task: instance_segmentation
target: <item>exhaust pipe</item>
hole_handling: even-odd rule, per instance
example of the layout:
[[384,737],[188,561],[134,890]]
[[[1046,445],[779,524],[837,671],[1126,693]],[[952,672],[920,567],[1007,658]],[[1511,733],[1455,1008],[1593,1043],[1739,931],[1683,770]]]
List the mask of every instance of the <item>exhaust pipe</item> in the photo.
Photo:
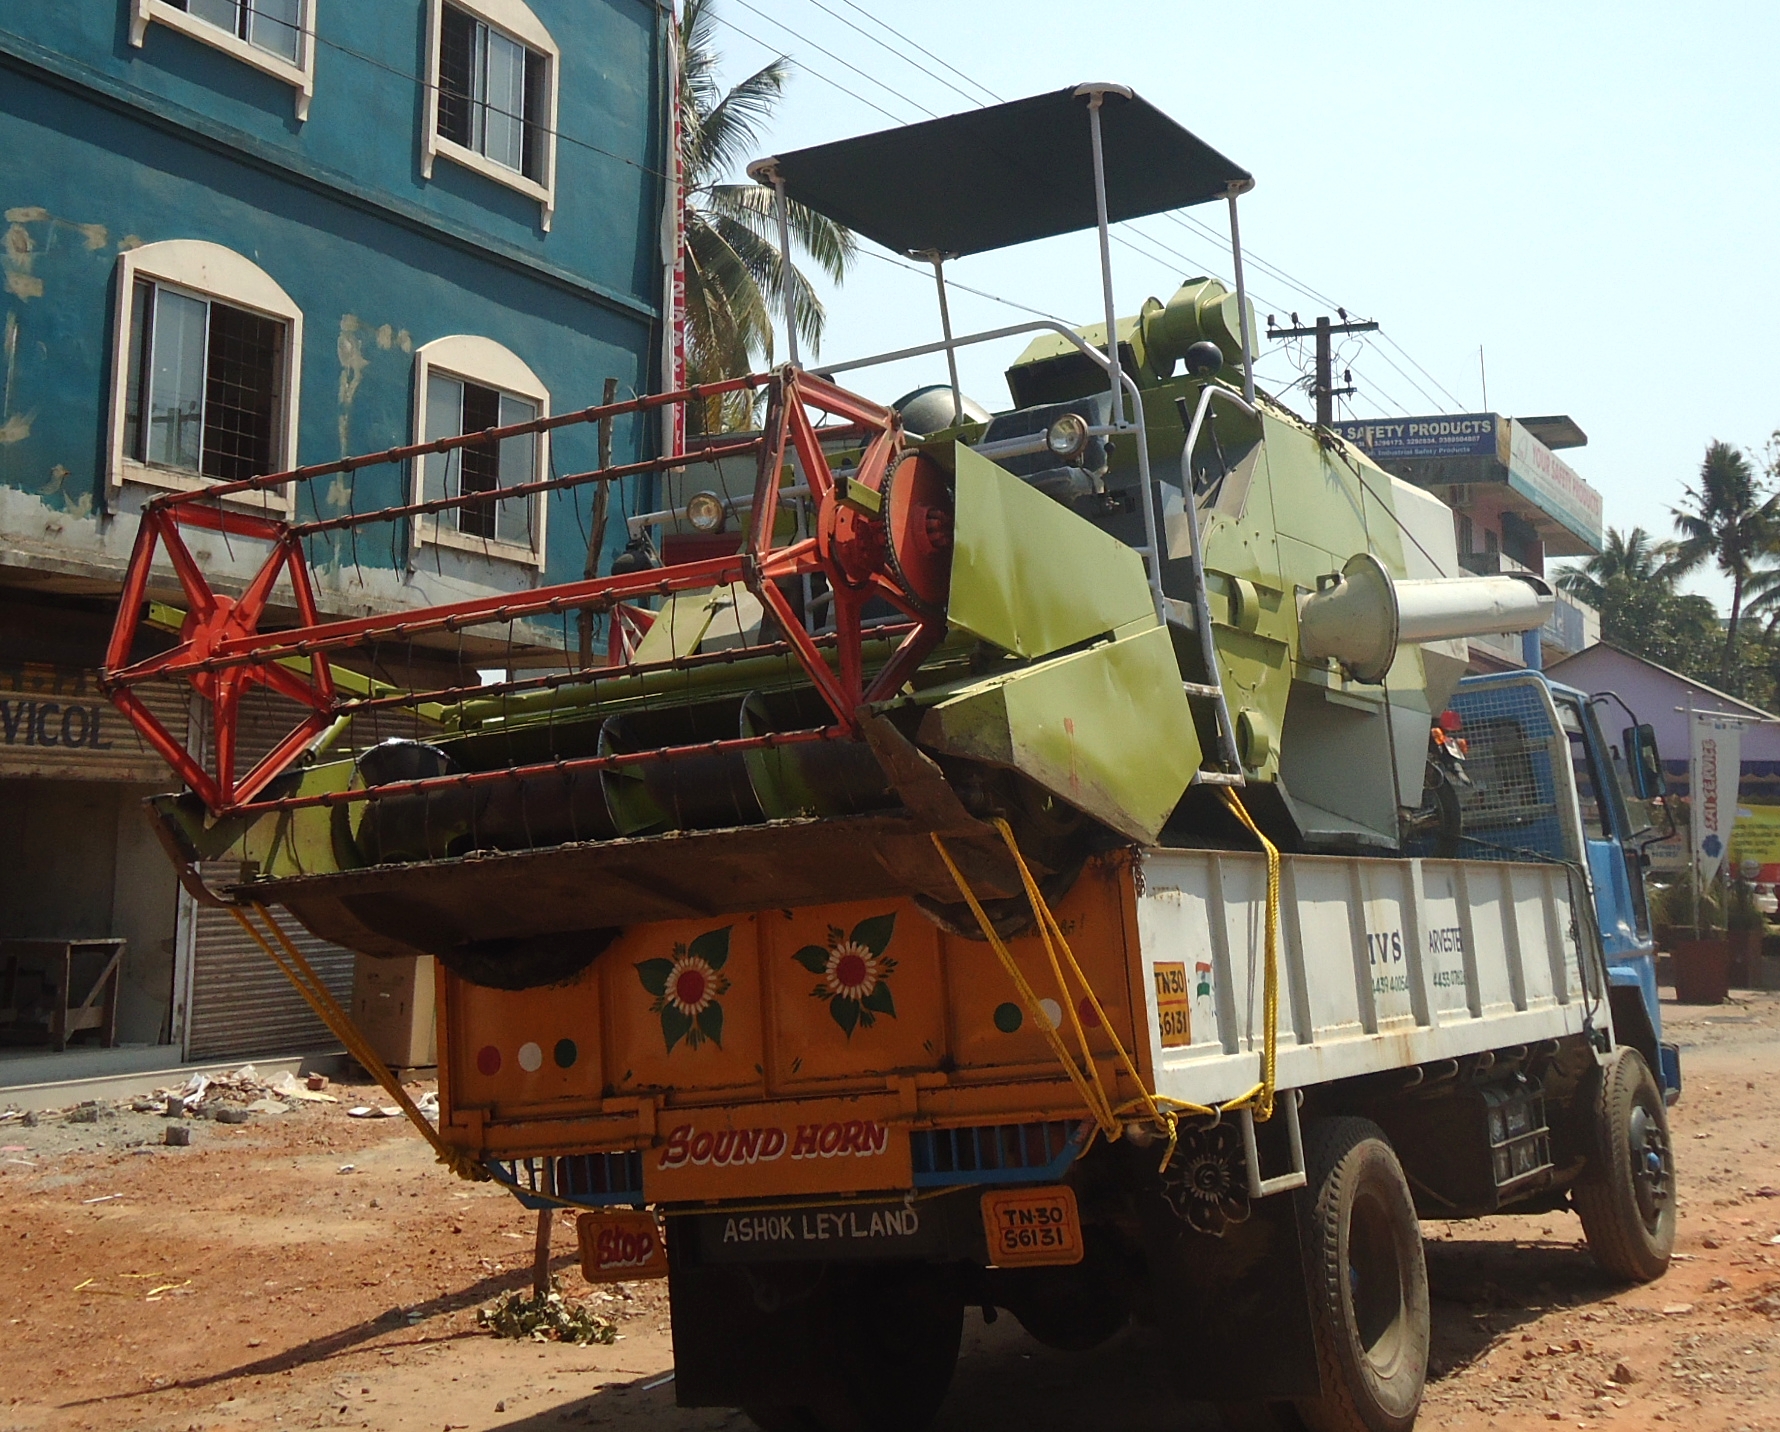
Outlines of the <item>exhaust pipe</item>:
[[1490,634],[1524,632],[1544,625],[1556,605],[1551,584],[1529,573],[1425,580],[1395,580],[1375,556],[1364,552],[1349,559],[1342,572],[1319,577],[1317,591],[1301,599],[1299,615],[1300,654],[1307,661],[1337,660],[1351,679],[1364,682],[1382,682],[1402,642],[1419,643]]

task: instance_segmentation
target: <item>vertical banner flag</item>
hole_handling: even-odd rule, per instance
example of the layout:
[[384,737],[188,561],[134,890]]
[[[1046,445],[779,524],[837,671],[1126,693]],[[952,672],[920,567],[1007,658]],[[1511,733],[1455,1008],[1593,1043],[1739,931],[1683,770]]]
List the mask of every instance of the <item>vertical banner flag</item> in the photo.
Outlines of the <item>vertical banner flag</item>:
[[1701,886],[1715,879],[1727,854],[1736,817],[1740,768],[1740,722],[1715,718],[1711,713],[1693,712],[1691,726],[1690,777],[1692,853]]
[[[669,118],[661,240],[665,292],[662,363],[663,386],[666,391],[677,391],[686,384],[684,205],[683,180],[680,155],[682,141],[679,84],[679,20],[675,7],[669,6],[667,21],[668,41],[666,97]],[[663,448],[671,456],[685,452],[685,404],[674,404],[663,408]]]

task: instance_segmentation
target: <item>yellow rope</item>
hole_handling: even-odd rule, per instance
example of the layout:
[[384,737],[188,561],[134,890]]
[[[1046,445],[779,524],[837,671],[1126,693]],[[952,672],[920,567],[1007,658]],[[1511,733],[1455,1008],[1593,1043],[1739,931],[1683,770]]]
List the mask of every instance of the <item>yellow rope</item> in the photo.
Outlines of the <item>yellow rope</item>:
[[1267,861],[1267,884],[1264,944],[1264,1030],[1261,1081],[1248,1092],[1220,1106],[1226,1111],[1252,1106],[1256,1122],[1265,1122],[1272,1117],[1275,1095],[1278,1015],[1278,932],[1280,901],[1280,853],[1260,829],[1233,790],[1220,786],[1219,791],[1230,810],[1263,847]]
[[[1097,1064],[1088,1056],[1086,1073],[1079,1067],[1043,1009],[1039,1000],[937,833],[931,839],[978,922],[980,928],[1012,981],[1028,1015],[1044,1037],[1081,1097],[1097,1127],[1110,1141],[1121,1137],[1122,1126],[1100,1081]],[[1016,850],[1015,858],[1024,873],[1024,863]],[[1042,908],[1042,896],[1036,896],[1037,901]],[[1067,988],[1061,991],[1068,1000]]]
[[267,908],[256,902],[252,907],[280,945],[282,954],[262,935],[242,909],[230,906],[232,916],[277,966],[322,1021],[397,1104],[435,1150],[439,1160],[460,1177],[480,1181],[489,1179],[486,1169],[473,1156],[446,1143],[368,1042]]
[[[1042,1008],[1036,995],[937,833],[931,839],[1032,1018],[1081,1096],[1099,1132],[1112,1142],[1123,1134],[1121,1114],[1142,1112],[1167,1135],[1161,1167],[1167,1168],[1179,1140],[1179,1119],[1183,1116],[1214,1117],[1248,1107],[1258,1123],[1270,1119],[1274,1108],[1278,1013],[1278,927],[1280,900],[1280,860],[1278,848],[1262,833],[1232,789],[1219,788],[1223,800],[1264,849],[1268,868],[1264,945],[1264,1030],[1261,1081],[1243,1094],[1214,1107],[1167,1098],[1149,1090],[1075,955],[1027,864],[1005,819],[992,820],[1016,864],[1082,1057],[1080,1067]],[[1105,1089],[1065,973],[1065,964],[1109,1037],[1118,1062],[1139,1091],[1139,1097],[1115,1108]]]

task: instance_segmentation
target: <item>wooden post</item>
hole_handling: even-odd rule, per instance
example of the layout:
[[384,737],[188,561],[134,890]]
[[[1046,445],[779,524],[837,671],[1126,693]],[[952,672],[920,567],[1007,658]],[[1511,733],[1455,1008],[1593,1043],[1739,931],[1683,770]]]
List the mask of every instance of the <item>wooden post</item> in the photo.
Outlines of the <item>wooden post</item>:
[[[550,1251],[552,1226],[556,1211],[555,1204],[538,1210],[534,1258],[533,1287],[534,1299],[542,1299],[550,1292]],[[554,1159],[546,1157],[544,1163],[543,1193],[553,1196],[555,1192]]]
[[[592,504],[592,523],[584,566],[584,578],[591,579],[598,576],[598,566],[609,520],[610,498],[610,481],[601,481],[596,487]],[[595,613],[592,608],[581,608],[577,619],[579,643],[578,652],[580,668],[585,669],[592,665],[592,642]],[[611,465],[611,420],[606,418],[598,422],[598,461],[601,470]],[[619,379],[609,376],[605,381],[602,404],[608,407],[616,401]]]

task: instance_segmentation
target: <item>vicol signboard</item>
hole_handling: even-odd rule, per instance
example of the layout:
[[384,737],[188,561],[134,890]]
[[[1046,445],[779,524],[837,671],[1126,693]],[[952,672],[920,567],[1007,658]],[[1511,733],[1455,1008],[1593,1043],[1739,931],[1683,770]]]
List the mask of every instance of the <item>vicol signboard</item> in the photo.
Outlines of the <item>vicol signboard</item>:
[[[168,767],[141,739],[100,688],[96,671],[76,666],[0,661],[0,777],[19,777],[156,782],[168,779]],[[183,730],[188,701],[181,686],[151,684],[140,689],[147,704],[170,729]]]
[[1728,852],[1736,818],[1740,760],[1740,722],[1698,712],[1692,713],[1690,762],[1691,844],[1693,860],[1701,885],[1714,881]]

